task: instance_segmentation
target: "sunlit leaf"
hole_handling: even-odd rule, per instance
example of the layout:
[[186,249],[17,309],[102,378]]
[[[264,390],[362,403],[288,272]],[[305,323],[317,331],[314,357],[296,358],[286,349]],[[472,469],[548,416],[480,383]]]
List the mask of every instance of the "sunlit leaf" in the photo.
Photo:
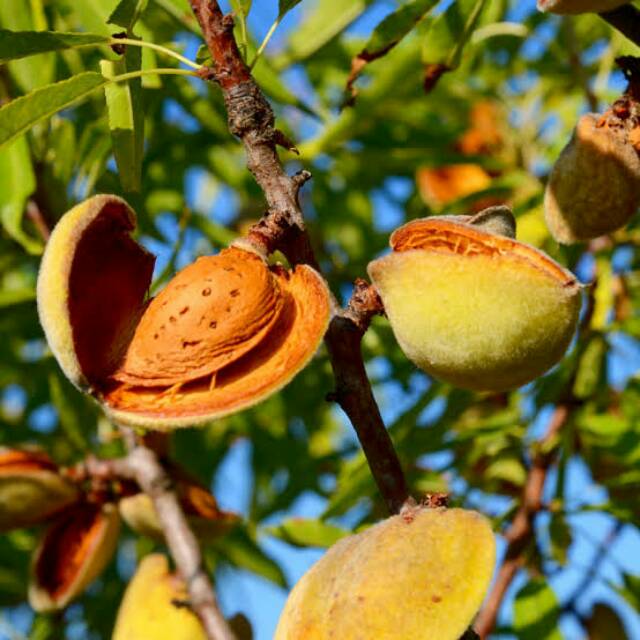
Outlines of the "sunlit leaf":
[[47,31],[40,32],[34,31],[11,31],[4,29],[0,29],[0,63],[32,55],[41,53],[91,45],[103,44],[109,41],[108,37],[96,34],[80,33],[70,33]]

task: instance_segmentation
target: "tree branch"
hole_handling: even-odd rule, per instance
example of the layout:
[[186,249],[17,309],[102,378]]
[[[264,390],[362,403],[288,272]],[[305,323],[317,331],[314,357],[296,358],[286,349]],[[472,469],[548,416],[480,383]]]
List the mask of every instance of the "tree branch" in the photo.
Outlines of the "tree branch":
[[[230,131],[241,139],[245,148],[248,167],[263,191],[268,205],[267,214],[249,231],[248,240],[262,251],[271,252],[279,248],[293,264],[306,263],[320,270],[303,223],[303,216],[298,200],[299,188],[311,175],[305,171],[291,177],[287,175],[277,154],[277,144],[293,150],[293,145],[275,128],[273,111],[242,59],[233,36],[233,23],[229,16],[224,16],[216,0],[190,0],[192,9],[201,27],[215,66],[205,77],[210,77],[220,84],[226,106]],[[398,513],[409,493],[401,465],[381,416],[366,373],[361,352],[361,340],[373,314],[381,312],[382,307],[373,288],[362,281],[357,283],[354,295],[348,306],[334,315],[325,339],[336,380],[336,391],[329,396],[338,402],[353,424],[377,485],[391,513]]]
[[542,497],[547,474],[555,459],[554,441],[570,415],[569,406],[562,404],[556,407],[548,425],[546,434],[538,444],[538,451],[534,454],[523,492],[521,504],[513,520],[504,535],[507,545],[502,565],[499,570],[492,590],[474,624],[474,628],[482,640],[488,637],[495,626],[499,610],[508,589],[520,568],[525,564],[527,548],[535,536],[535,516],[542,510]]
[[640,46],[640,11],[631,4],[626,4],[607,12],[600,13],[599,16],[617,30],[634,43]]
[[209,640],[236,640],[234,635],[220,611],[211,581],[203,566],[202,556],[198,542],[188,523],[173,487],[172,480],[166,472],[152,449],[137,442],[132,431],[121,427],[129,452],[126,457],[115,459],[101,460],[91,457],[84,462],[86,473],[95,478],[122,478],[133,480],[152,500],[162,527],[166,543],[177,568],[188,590],[190,606],[200,619]]

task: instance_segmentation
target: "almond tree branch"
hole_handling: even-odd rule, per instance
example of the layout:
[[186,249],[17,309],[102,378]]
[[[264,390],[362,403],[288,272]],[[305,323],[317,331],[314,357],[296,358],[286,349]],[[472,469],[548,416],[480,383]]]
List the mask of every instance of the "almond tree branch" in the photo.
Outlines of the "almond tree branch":
[[[305,226],[298,198],[299,189],[310,176],[306,170],[292,177],[287,175],[278,156],[277,145],[295,150],[291,142],[276,129],[273,111],[241,57],[233,35],[233,20],[223,14],[216,0],[190,0],[192,9],[200,25],[215,66],[203,76],[217,82],[221,88],[227,110],[229,130],[241,139],[244,145],[249,169],[264,192],[268,207],[267,213],[249,232],[247,240],[266,253],[279,248],[293,264],[305,263],[319,269]],[[381,416],[366,373],[361,352],[361,340],[373,314],[381,312],[381,306],[369,285],[357,283],[354,296],[346,309],[339,311],[334,315],[325,339],[336,380],[336,391],[330,396],[338,402],[353,424],[378,487],[391,513],[398,513],[409,493],[401,465]]]
[[235,636],[220,611],[211,581],[203,566],[203,560],[198,542],[188,523],[173,487],[172,481],[152,449],[136,441],[135,436],[129,429],[121,428],[129,452],[126,457],[108,460],[89,458],[84,463],[87,473],[93,477],[114,478],[123,478],[134,480],[143,491],[152,499],[162,527],[166,543],[178,570],[188,589],[190,606],[200,619],[209,640],[235,640]]
[[548,425],[546,433],[538,445],[538,451],[534,455],[524,488],[520,507],[504,535],[507,545],[502,565],[499,570],[492,590],[474,624],[474,628],[482,640],[488,637],[495,626],[499,610],[508,589],[520,568],[525,564],[528,547],[535,537],[535,517],[542,509],[542,499],[544,486],[548,472],[554,461],[556,449],[553,445],[561,429],[565,425],[570,414],[569,406],[561,404],[556,407]]

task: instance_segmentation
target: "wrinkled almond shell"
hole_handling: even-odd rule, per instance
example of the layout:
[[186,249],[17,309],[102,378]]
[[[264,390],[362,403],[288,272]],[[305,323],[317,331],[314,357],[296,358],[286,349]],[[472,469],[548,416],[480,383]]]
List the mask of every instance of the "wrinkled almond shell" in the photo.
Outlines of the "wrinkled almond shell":
[[33,609],[38,612],[62,609],[82,593],[87,586],[102,572],[112,557],[117,546],[120,524],[118,511],[113,504],[99,505],[84,503],[69,510],[55,521],[45,533],[33,557],[29,590],[29,601]]

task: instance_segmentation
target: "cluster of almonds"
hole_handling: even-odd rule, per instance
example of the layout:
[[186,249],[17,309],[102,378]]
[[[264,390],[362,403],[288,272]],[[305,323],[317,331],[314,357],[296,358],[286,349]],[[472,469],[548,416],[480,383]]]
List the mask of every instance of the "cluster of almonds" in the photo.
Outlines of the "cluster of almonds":
[[[109,485],[93,486],[74,468],[60,469],[47,454],[37,449],[4,449],[0,451],[0,532],[43,524],[47,525],[33,555],[28,595],[31,606],[37,611],[49,611],[64,608],[81,593],[104,570],[116,550],[122,519],[137,533],[161,540],[163,536],[158,517],[150,498],[130,482],[120,480]],[[238,523],[238,516],[220,510],[213,496],[179,468],[170,465],[170,471],[176,485],[181,505],[194,531],[203,542],[214,540],[232,529]]]

